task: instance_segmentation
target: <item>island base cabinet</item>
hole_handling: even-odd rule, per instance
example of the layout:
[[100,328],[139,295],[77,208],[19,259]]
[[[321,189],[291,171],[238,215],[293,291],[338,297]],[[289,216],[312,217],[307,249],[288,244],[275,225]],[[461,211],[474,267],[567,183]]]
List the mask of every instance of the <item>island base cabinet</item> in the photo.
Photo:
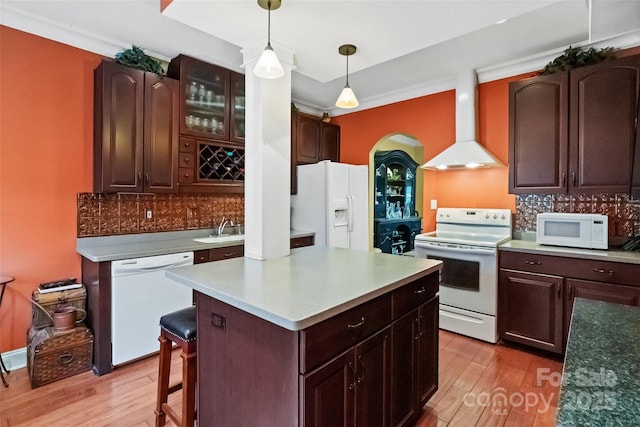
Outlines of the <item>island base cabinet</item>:
[[304,401],[302,406],[304,427],[345,426],[372,427],[388,427],[388,400],[390,349],[390,339],[389,328],[386,328],[355,347],[343,353],[321,367],[302,377],[301,386]]
[[419,415],[422,408],[427,401],[437,390],[438,380],[438,330],[439,326],[438,297],[434,297],[413,311],[395,321],[392,325],[393,356],[392,361],[391,376],[392,380],[391,425],[395,427],[410,425]]
[[198,418],[200,426],[215,427],[244,426],[298,426],[298,333],[280,327],[196,291],[198,341],[197,342],[198,362]]
[[199,292],[196,293],[198,340],[198,425],[210,427],[246,426],[283,427],[293,426],[314,427],[381,427],[413,425],[427,400],[437,390],[438,314],[438,275],[437,271],[298,331],[289,330]]

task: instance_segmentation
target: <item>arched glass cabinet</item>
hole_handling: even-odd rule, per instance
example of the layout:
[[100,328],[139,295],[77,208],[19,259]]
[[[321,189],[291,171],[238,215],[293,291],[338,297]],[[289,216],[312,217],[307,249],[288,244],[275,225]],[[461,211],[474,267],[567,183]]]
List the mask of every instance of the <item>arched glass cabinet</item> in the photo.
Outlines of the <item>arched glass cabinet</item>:
[[374,246],[380,248],[382,252],[400,255],[413,250],[415,237],[421,230],[421,219],[415,210],[416,172],[418,164],[405,152],[401,150],[375,152],[374,158],[375,173],[374,214]]

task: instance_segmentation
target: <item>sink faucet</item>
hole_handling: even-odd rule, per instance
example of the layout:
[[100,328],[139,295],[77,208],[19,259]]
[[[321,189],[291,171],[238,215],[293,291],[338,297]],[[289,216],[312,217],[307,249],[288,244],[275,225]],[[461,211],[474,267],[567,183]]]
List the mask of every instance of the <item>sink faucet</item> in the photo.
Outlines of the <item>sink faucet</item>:
[[222,235],[222,234],[227,223],[226,217],[224,215],[219,225],[218,230],[218,236]]

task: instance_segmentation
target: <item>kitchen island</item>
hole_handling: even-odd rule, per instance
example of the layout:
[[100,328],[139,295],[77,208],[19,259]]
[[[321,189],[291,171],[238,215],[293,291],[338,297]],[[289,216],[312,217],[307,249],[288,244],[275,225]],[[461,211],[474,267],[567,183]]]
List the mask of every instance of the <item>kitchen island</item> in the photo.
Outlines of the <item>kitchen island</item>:
[[583,427],[610,426],[640,426],[640,366],[637,359],[640,354],[640,308],[600,301],[577,298],[574,305],[563,371],[562,386],[559,398],[557,420],[557,426],[579,426]]
[[438,273],[441,268],[440,261],[336,248],[308,247],[292,251],[290,256],[264,261],[242,258],[178,268],[165,272],[167,276],[196,290],[198,313],[198,414],[200,425],[215,426],[232,426],[393,425],[412,425],[427,399],[437,390],[438,318]]

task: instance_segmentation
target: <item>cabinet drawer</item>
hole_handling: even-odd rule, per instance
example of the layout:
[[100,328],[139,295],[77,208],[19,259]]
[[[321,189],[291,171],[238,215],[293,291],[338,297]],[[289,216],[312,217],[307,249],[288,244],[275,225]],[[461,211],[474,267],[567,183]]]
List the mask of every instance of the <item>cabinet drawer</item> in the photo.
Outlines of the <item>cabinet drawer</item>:
[[194,264],[206,263],[211,261],[210,256],[210,252],[209,248],[204,250],[199,250],[194,252]]
[[244,245],[238,245],[236,246],[222,247],[218,248],[214,248],[210,250],[210,261],[216,261],[244,256]]
[[436,272],[417,280],[416,281],[393,292],[392,297],[392,318],[397,319],[432,298],[439,291],[439,274]]
[[590,260],[580,260],[580,262],[575,264],[569,270],[568,276],[581,279],[620,284],[635,286],[640,287],[640,265],[600,261]]
[[179,173],[178,182],[181,183],[192,183],[194,182],[193,175],[193,170],[190,168],[179,168]]
[[547,274],[560,275],[565,277],[636,286],[640,286],[640,265],[632,264],[554,256],[510,252],[502,251],[500,255],[500,268],[514,269]]
[[301,354],[300,363],[300,373],[307,372],[361,340],[388,325],[391,321],[391,295],[387,294],[353,308],[302,331],[300,337]]
[[500,268],[516,270],[523,270],[531,272],[564,276],[567,269],[567,260],[574,260],[570,258],[566,258],[533,254],[526,253],[508,252],[500,252]]
[[185,138],[181,138],[180,141],[179,148],[179,152],[182,153],[186,153],[195,154],[196,141],[191,139]]
[[193,168],[194,160],[194,156],[193,154],[180,152],[179,155],[179,167],[182,168]]
[[291,238],[290,241],[290,248],[292,249],[301,247],[310,246],[314,245],[314,237],[312,236],[306,236],[308,237],[303,237]]

